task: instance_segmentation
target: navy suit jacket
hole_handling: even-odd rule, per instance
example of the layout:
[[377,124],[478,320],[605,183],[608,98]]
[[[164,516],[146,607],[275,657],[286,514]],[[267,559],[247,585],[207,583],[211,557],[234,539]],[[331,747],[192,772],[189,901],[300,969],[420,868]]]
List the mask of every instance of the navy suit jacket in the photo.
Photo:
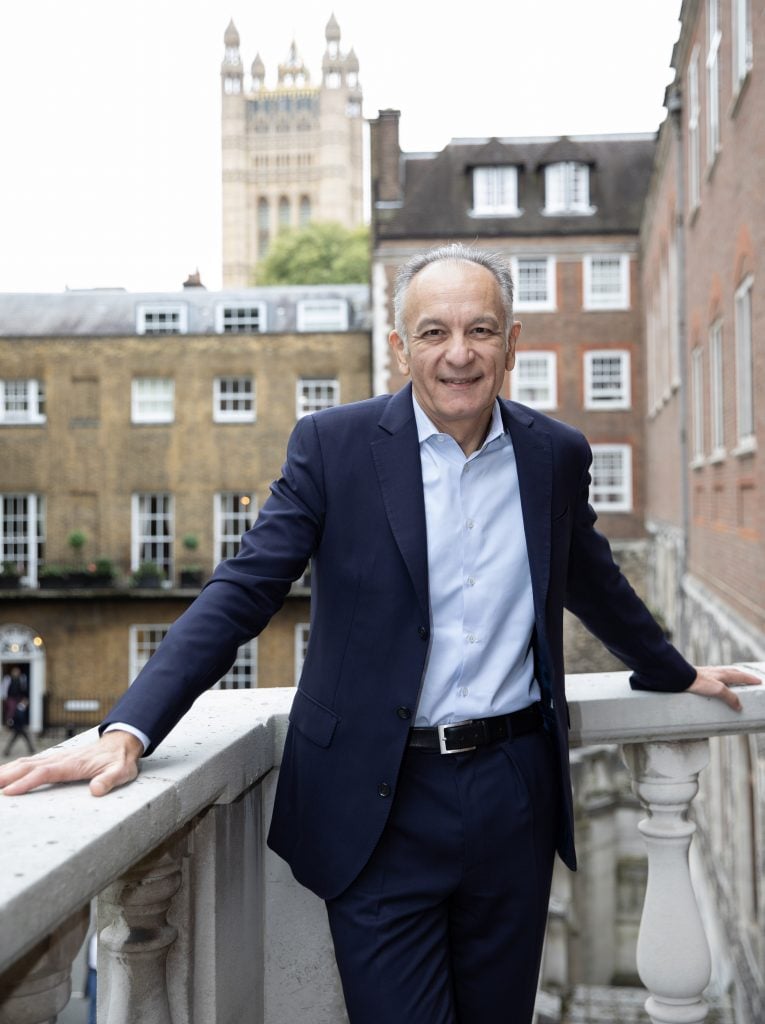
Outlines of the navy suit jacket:
[[[163,643],[106,721],[131,723],[152,738],[149,754],[200,694],[229,669],[239,645],[263,629],[312,558],[311,633],[304,667],[291,712],[269,838],[271,847],[289,862],[297,879],[326,899],[341,893],[362,869],[385,827],[416,706],[429,646],[429,601],[425,514],[418,439],[409,385],[400,392],[325,411],[299,420],[291,438],[283,471],[236,557],[222,563],[193,605],[173,625]],[[516,403],[500,400],[502,416],[514,445],[525,530],[535,606],[534,652],[545,713],[559,751],[559,778],[550,780],[562,793],[558,851],[569,866],[575,866],[563,656],[563,608],[568,607],[632,670],[634,687],[672,691],[685,689],[695,672],[669,643],[614,562],[606,539],[594,529],[595,514],[588,503],[590,448],[579,431]]]

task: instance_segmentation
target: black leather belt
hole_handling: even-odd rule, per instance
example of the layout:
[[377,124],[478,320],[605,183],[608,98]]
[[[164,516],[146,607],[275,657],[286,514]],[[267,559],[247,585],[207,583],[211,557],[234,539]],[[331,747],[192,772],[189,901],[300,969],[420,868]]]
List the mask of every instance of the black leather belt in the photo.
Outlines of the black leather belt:
[[504,715],[471,720],[434,727],[415,727],[410,730],[409,747],[447,754],[466,752],[514,737],[534,732],[543,728],[543,717],[540,703],[536,703],[524,709]]

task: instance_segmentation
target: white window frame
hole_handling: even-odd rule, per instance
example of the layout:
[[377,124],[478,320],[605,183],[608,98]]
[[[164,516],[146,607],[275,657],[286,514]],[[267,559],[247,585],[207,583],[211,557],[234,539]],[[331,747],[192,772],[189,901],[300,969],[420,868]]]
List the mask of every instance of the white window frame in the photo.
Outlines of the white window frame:
[[[154,562],[162,568],[168,581],[174,579],[174,500],[172,495],[166,492],[143,492],[131,494],[131,569],[136,570],[142,562]],[[154,509],[150,507],[151,503],[161,503],[165,508]],[[155,527],[166,527],[163,532],[153,532]]]
[[[585,256],[583,262],[584,293],[583,308],[587,310],[625,310],[630,308],[630,255],[626,253],[600,253]],[[597,277],[594,267],[595,263],[607,261],[618,263],[619,285],[619,291],[601,293],[594,290],[597,281]]]
[[296,310],[296,324],[298,332],[347,331],[349,324],[349,309],[347,300],[339,298],[298,299]]
[[[515,287],[514,308],[519,311],[526,312],[535,312],[554,311],[557,307],[556,282],[556,258],[552,256],[526,256],[510,258]],[[525,298],[522,289],[522,269],[531,264],[537,264],[539,270],[544,274],[545,292],[544,297]]]
[[303,668],[307,651],[310,634],[310,623],[306,622],[296,623],[294,630],[294,682],[297,687]]
[[711,327],[709,333],[709,393],[711,448],[710,458],[715,461],[721,459],[725,453],[724,420],[724,376],[723,353],[723,329],[721,320],[717,320]]
[[753,64],[752,22],[751,17],[751,0],[732,0],[731,6],[732,24],[732,38],[733,48],[732,63],[733,95],[737,95]]
[[[136,310],[136,334],[153,336],[186,334],[188,329],[188,311],[185,303],[138,303]],[[160,317],[156,324],[152,323],[154,317]],[[160,319],[164,317],[170,318],[165,321]]]
[[31,586],[37,586],[39,568],[45,553],[45,498],[41,495],[30,493],[0,492],[0,562],[8,561],[22,568],[22,581]]
[[217,492],[214,497],[213,519],[214,535],[213,544],[214,560],[216,564],[225,559],[235,556],[238,552],[242,535],[251,527],[257,515],[257,504],[255,495],[242,491],[237,492]]
[[216,376],[213,383],[213,421],[219,423],[232,423],[255,422],[257,414],[255,380],[251,374]]
[[[38,379],[6,379],[0,381],[0,425],[43,424],[48,420],[45,412],[45,391],[43,382]],[[18,405],[20,400],[23,404],[24,408],[20,410],[13,407]]]
[[[515,364],[510,376],[511,396],[514,400],[533,408],[541,410],[552,410],[557,408],[557,352],[531,350],[516,353]],[[542,372],[524,379],[524,374],[535,361],[543,367]],[[528,394],[528,390],[545,393],[543,398]]]
[[590,202],[590,169],[587,163],[575,161],[565,161],[551,164],[545,166],[545,198],[544,215],[572,214],[587,215],[594,213],[594,208]]
[[215,683],[212,689],[223,690],[257,689],[258,683],[258,656],[257,637],[239,646],[236,657],[229,671]]
[[755,407],[752,310],[753,278],[750,274],[735,291],[735,330],[737,454],[753,450],[756,446],[755,429]]
[[[146,624],[130,624],[129,629],[129,670],[128,685],[132,685],[140,672],[154,654],[170,628],[170,623],[150,623]],[[144,639],[141,635],[145,633],[149,635]]]
[[698,44],[693,48],[689,61],[687,76],[688,102],[688,193],[689,209],[693,212],[700,204],[700,133],[699,128],[700,118],[699,75],[700,51]]
[[[633,494],[632,481],[632,447],[628,444],[592,444],[593,460],[591,475],[592,481],[590,488],[590,503],[595,510],[602,513],[613,512],[623,513],[632,511]],[[621,471],[622,480],[620,485],[611,485],[606,487],[598,481],[598,463],[600,456],[619,454],[622,460]],[[604,490],[613,493],[618,497],[615,501],[603,500],[597,492]]]
[[[596,410],[630,409],[631,405],[631,353],[627,350],[604,349],[600,350],[590,350],[584,353],[584,383],[585,409]],[[598,387],[597,363],[604,360],[616,360],[620,364],[619,383],[611,387]]]
[[518,170],[516,166],[484,166],[472,168],[472,182],[473,202],[471,212],[472,216],[518,216],[520,212],[518,205]]
[[215,308],[215,329],[218,334],[235,333],[264,333],[267,329],[267,303],[258,301],[227,301],[218,303]]
[[707,93],[706,99],[707,155],[708,164],[713,163],[720,148],[720,79],[719,70],[720,66],[719,55],[722,36],[720,28],[719,0],[707,0],[707,40],[706,71]]
[[703,464],[705,455],[704,390],[703,348],[696,346],[691,352],[691,387],[692,429],[691,433],[692,451],[692,468]]
[[327,408],[331,408],[340,404],[340,383],[336,378],[299,378],[296,384],[296,418],[298,419]]
[[143,424],[161,424],[174,422],[174,380],[170,378],[133,378],[131,389],[131,422]]

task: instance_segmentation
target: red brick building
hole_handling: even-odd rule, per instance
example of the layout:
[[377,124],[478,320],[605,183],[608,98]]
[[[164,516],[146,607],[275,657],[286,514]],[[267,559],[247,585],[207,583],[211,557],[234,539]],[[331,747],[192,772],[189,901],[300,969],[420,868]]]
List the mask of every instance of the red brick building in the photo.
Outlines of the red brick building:
[[[398,137],[399,112],[386,109],[372,124],[371,151],[373,254],[372,282],[374,382],[377,393],[398,387],[402,382],[388,356],[387,336],[392,326],[391,298],[396,269],[413,253],[445,242],[460,241],[504,253],[514,266],[516,316],[523,324],[514,369],[506,383],[506,394],[583,429],[593,447],[592,503],[628,574],[640,589],[645,561],[644,388],[643,337],[639,243],[640,220],[655,153],[654,135],[454,140],[439,153],[401,153]],[[570,667],[583,671],[612,666],[590,642],[571,638],[568,647]]]
[[670,113],[660,132],[657,161],[642,228],[642,272],[646,322],[647,394],[646,460],[646,515],[657,542],[655,599],[682,635],[689,653],[699,661],[765,658],[765,465],[761,450],[765,440],[765,412],[756,397],[765,389],[765,303],[758,285],[765,246],[765,86],[756,53],[765,42],[765,9],[746,0],[709,0],[683,4],[682,30],[673,55],[675,79],[666,96]]

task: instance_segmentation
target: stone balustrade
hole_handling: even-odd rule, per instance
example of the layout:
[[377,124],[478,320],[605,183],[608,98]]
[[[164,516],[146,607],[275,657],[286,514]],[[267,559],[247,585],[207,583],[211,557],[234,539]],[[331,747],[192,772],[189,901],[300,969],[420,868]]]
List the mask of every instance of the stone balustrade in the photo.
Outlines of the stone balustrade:
[[[70,997],[70,967],[88,929],[90,900],[98,896],[99,962],[99,1019],[110,1024],[339,1024],[346,1019],[321,902],[294,882],[287,868],[265,848],[266,826],[293,690],[208,692],[143,767],[139,780],[99,801],[81,783],[0,801],[0,1024],[40,1024],[53,1021]],[[740,691],[745,710],[738,715],[719,702],[692,697],[630,692],[626,672],[568,677],[573,744],[618,743],[647,816],[640,824],[650,868],[638,947],[638,971],[648,992],[647,1009],[654,1024],[693,1024],[704,1020],[707,1011],[702,995],[709,978],[709,951],[690,881],[687,852],[695,828],[688,815],[711,736],[765,730],[765,687]],[[68,747],[90,742],[90,733],[69,740]],[[765,663],[750,667],[765,679]]]

